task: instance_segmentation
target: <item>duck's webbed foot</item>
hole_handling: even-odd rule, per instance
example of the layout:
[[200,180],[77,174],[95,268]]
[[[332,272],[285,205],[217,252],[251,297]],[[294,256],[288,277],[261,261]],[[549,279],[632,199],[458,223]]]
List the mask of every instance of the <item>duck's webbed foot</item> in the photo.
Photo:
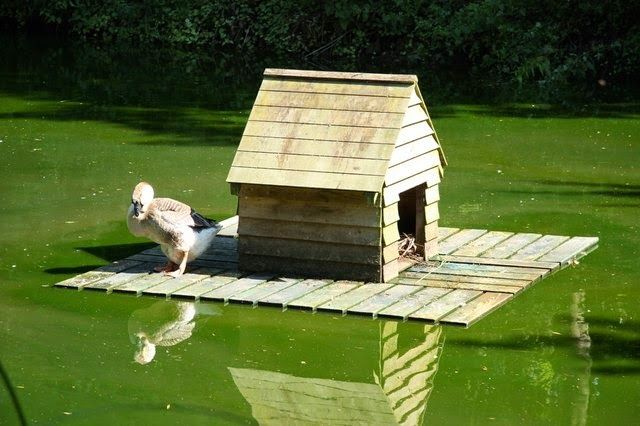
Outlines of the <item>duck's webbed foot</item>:
[[168,260],[167,264],[163,266],[158,266],[154,268],[155,273],[156,272],[160,272],[167,273],[174,271],[178,268],[178,265],[170,260]]
[[181,252],[182,256],[182,257],[181,261],[179,265],[175,264],[174,264],[177,268],[177,269],[170,271],[165,271],[165,275],[171,276],[175,278],[176,278],[182,275],[185,271],[188,257],[188,252]]

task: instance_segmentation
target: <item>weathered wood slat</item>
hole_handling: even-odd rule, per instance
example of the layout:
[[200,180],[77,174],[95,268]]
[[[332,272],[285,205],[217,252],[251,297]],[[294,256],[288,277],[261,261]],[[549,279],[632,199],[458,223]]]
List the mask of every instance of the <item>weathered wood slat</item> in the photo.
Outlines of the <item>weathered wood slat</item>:
[[368,285],[362,285],[347,293],[343,294],[324,304],[317,306],[317,310],[323,310],[338,311],[346,314],[347,309],[371,297],[392,287],[392,284],[370,284]]
[[315,203],[288,199],[286,200],[274,198],[253,198],[249,199],[239,198],[239,210],[242,217],[298,222],[302,222],[365,227],[378,227],[380,223],[379,210],[375,207],[362,204],[358,206],[351,205],[323,203]]
[[416,157],[408,160],[404,162],[388,168],[386,171],[385,180],[385,185],[392,185],[417,174],[425,170],[437,167],[440,163],[440,158],[437,151],[431,151]]
[[433,204],[426,205],[424,208],[424,220],[426,224],[429,224],[438,221],[440,217],[439,212],[439,208],[438,203],[431,203]]
[[515,285],[510,285],[500,284],[486,280],[486,283],[480,283],[473,279],[447,280],[439,280],[438,277],[429,277],[425,279],[411,278],[402,276],[395,280],[394,283],[418,286],[426,288],[462,289],[515,294],[526,288],[527,284]]
[[269,237],[278,238],[295,239],[305,241],[315,241],[335,243],[345,243],[357,245],[375,246],[379,246],[380,240],[380,229],[375,227],[347,226],[343,225],[321,224],[306,222],[296,222],[280,221],[265,219],[256,219],[249,217],[243,217],[239,230],[243,236]]
[[371,193],[359,191],[350,191],[310,188],[278,187],[278,186],[243,184],[239,188],[238,196],[244,198],[267,198],[285,200],[293,200],[301,202],[311,203],[315,207],[319,206],[330,207],[334,204],[341,204],[360,205],[364,204],[373,205],[370,201],[371,197]]
[[419,291],[419,288],[415,286],[405,285],[395,285],[386,290],[364,300],[358,304],[347,309],[348,312],[366,314],[372,314],[375,318],[378,312],[386,308],[412,293]]
[[372,112],[404,113],[409,99],[401,98],[388,98],[377,96],[356,96],[345,94],[299,93],[267,91],[259,91],[256,97],[254,105],[263,106],[273,106],[294,108],[328,109],[337,112],[363,111]]
[[378,247],[341,244],[287,239],[255,237],[245,235],[241,235],[239,241],[239,248],[243,254],[251,255],[251,254],[272,256],[293,259],[303,259],[350,263],[375,265],[379,263],[380,252]]
[[475,229],[463,229],[458,232],[451,235],[439,241],[439,253],[442,254],[447,254],[447,255],[452,253],[461,247],[468,244],[474,240],[487,233],[487,230]]
[[434,185],[434,186],[426,188],[425,191],[425,200],[426,204],[431,204],[439,201],[440,199],[439,189],[439,185]]
[[109,291],[113,288],[125,283],[125,282],[132,281],[137,278],[142,277],[153,272],[154,267],[161,263],[141,263],[137,265],[98,281],[95,281],[84,286],[83,289],[96,289]]
[[440,241],[441,241],[455,233],[456,233],[460,230],[459,228],[443,227],[439,227],[438,233],[438,237]]
[[520,266],[512,266],[498,265],[482,264],[455,262],[445,262],[429,261],[414,266],[409,270],[413,272],[419,272],[429,270],[429,268],[438,268],[445,273],[451,270],[470,272],[470,276],[474,272],[487,272],[510,273],[528,276],[537,276],[541,273],[547,273],[545,269]]
[[442,318],[463,306],[482,294],[482,291],[464,290],[454,290],[440,298],[416,311],[409,315],[409,318],[427,320],[437,322]]
[[150,273],[152,274],[147,274],[131,281],[128,281],[111,288],[110,290],[114,292],[127,293],[133,293],[139,295],[146,289],[157,285],[169,280],[173,279],[173,278],[162,273]]
[[408,315],[450,292],[451,290],[443,288],[426,288],[415,293],[408,295],[392,305],[383,309],[378,312],[378,316],[383,316],[396,317],[406,319]]
[[308,279],[297,283],[296,285],[288,287],[278,292],[272,294],[259,300],[259,304],[277,305],[286,308],[289,303],[297,299],[299,299],[303,296],[325,286],[329,285],[333,281],[329,280]]
[[472,324],[504,304],[511,299],[513,295],[502,293],[484,293],[457,310],[441,319],[442,322],[457,324],[468,326]]
[[345,293],[349,292],[362,285],[361,283],[350,281],[336,281],[326,286],[306,294],[299,298],[289,302],[288,307],[305,308],[316,310],[318,306],[331,301]]
[[188,286],[173,292],[172,297],[190,297],[196,299],[198,299],[201,295],[216,289],[237,280],[247,273],[236,271],[224,271],[224,272],[204,279],[196,282]]
[[307,171],[268,169],[257,169],[244,167],[232,166],[227,179],[228,182],[289,186],[304,188],[318,188],[337,189],[361,191],[374,192],[380,192],[383,182],[383,177],[376,177],[368,175],[354,174],[332,173]]
[[429,274],[422,272],[413,272],[405,271],[401,273],[401,278],[412,278],[418,280],[414,283],[426,286],[430,285],[431,280],[457,282],[465,283],[484,284],[506,286],[510,286],[525,287],[531,283],[531,281],[524,279],[502,278],[491,277],[473,276],[450,274]]
[[314,140],[290,138],[264,137],[254,136],[244,136],[237,151],[247,152],[280,153],[295,154],[315,156],[321,156],[339,153],[341,157],[377,160],[389,158],[394,150],[393,145],[387,144],[379,144],[356,142],[348,142],[321,140]]
[[401,84],[408,84],[412,89],[418,78],[414,75],[404,74],[382,74],[372,73],[350,72],[318,71],[288,69],[266,68],[264,72],[265,77],[270,76],[294,78],[310,78],[320,80],[326,79],[333,80],[376,82],[394,83]]
[[398,204],[394,203],[386,206],[383,209],[383,225],[390,225],[395,223],[399,221],[400,217],[399,218]]
[[509,232],[490,231],[475,240],[452,252],[452,255],[463,256],[477,256],[486,251],[513,235],[513,233]]
[[[384,175],[387,168],[387,160],[371,159],[353,158],[340,156],[341,152],[335,152],[333,157],[329,154],[322,156],[282,153],[265,153],[247,152],[238,150],[233,163],[237,167],[245,167],[257,169],[274,169],[338,173],[373,175],[380,176]],[[435,163],[439,162],[439,158],[436,158]]]
[[85,286],[92,283],[106,278],[133,267],[140,265],[141,262],[128,259],[124,259],[101,267],[95,270],[86,272],[77,276],[65,280],[55,284],[55,286],[81,289]]
[[389,162],[390,167],[397,165],[411,159],[435,150],[438,150],[439,146],[433,135],[431,135],[426,137],[409,142],[401,146],[395,147],[391,155]]
[[563,266],[569,263],[574,259],[579,259],[597,247],[599,239],[596,237],[573,237],[558,246],[544,255],[536,259],[537,261],[558,262]]
[[429,187],[440,183],[440,173],[438,168],[436,167],[417,174],[413,176],[389,186],[386,186],[383,190],[383,194],[386,204],[391,204],[399,201],[399,194],[407,190],[418,186],[424,183]]
[[240,279],[233,281],[230,283],[217,288],[204,294],[200,295],[200,299],[222,300],[226,303],[230,297],[236,294],[247,290],[275,277],[275,273],[256,273]]
[[395,142],[396,147],[399,147],[410,142],[423,138],[425,138],[435,133],[432,127],[428,123],[427,121],[424,121],[401,128],[399,132],[395,134],[396,138],[393,139]]
[[541,234],[525,233],[519,233],[513,235],[480,255],[481,257],[494,258],[507,258],[512,255],[523,247],[538,239],[542,236]]
[[412,90],[410,96],[408,104],[409,108],[415,105],[421,104],[424,102],[420,94],[419,96],[419,89],[418,85],[414,85],[414,90]]
[[507,259],[484,258],[478,257],[453,256],[445,255],[438,255],[437,259],[441,261],[474,264],[496,265],[509,266],[518,266],[530,268],[535,268],[546,269],[552,271],[556,270],[559,266],[559,263],[553,262],[544,262],[523,260]]
[[[382,248],[382,258],[384,265],[388,264],[399,257],[399,243],[400,242],[396,241]],[[392,273],[391,271],[388,272]]]
[[303,280],[299,278],[294,278],[278,277],[247,290],[236,294],[230,297],[228,300],[234,302],[247,302],[257,306],[260,300],[280,291],[288,288]]
[[412,88],[410,84],[395,84],[391,85],[378,83],[377,85],[366,81],[343,81],[337,82],[333,81],[311,80],[302,80],[273,78],[266,76],[261,85],[260,90],[311,93],[341,94],[409,98]]
[[402,127],[403,127],[423,121],[425,121],[429,118],[422,104],[416,104],[407,108],[407,109],[402,122]]
[[412,272],[425,273],[429,275],[458,275],[466,277],[479,277],[496,278],[518,280],[536,280],[548,272],[548,271],[539,269],[535,272],[513,272],[507,269],[501,271],[493,270],[486,270],[478,268],[454,268],[444,266],[440,267],[434,267],[422,266],[418,268],[414,267],[412,268]]
[[186,273],[181,276],[161,283],[143,290],[143,294],[150,294],[170,296],[175,292],[190,285],[223,271],[220,269],[200,268],[192,272]]
[[237,234],[238,216],[236,215],[217,223],[223,228],[217,234],[218,237],[233,237]]
[[391,244],[399,240],[400,238],[398,227],[394,222],[393,224],[386,226],[382,229],[383,243],[386,246]]
[[545,235],[519,250],[508,259],[519,260],[535,260],[558,246],[570,238],[570,237],[550,235]]

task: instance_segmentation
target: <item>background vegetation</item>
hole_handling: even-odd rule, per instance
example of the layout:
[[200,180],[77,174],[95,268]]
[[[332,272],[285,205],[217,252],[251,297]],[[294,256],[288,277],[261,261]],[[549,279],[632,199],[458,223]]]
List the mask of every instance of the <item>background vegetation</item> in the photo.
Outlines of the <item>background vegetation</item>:
[[0,26],[15,33],[52,32],[97,46],[132,45],[146,49],[153,47],[188,53],[192,62],[222,61],[229,68],[250,68],[259,73],[265,63],[336,69],[358,69],[372,71],[414,72],[446,84],[459,79],[476,81],[485,93],[555,100],[559,97],[619,100],[636,95],[634,77],[640,73],[640,2],[616,0],[606,2],[589,0],[341,0],[326,2],[311,0],[36,0],[10,0],[0,3]]

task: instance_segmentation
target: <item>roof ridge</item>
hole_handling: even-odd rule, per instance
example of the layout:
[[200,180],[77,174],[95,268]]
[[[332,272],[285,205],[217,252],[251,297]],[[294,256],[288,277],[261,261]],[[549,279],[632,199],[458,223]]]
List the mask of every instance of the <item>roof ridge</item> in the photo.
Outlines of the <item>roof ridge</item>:
[[373,73],[351,72],[320,71],[310,70],[283,69],[267,68],[264,72],[264,76],[273,76],[289,78],[310,78],[319,79],[342,80],[351,80],[381,83],[410,84],[416,84],[418,80],[417,76],[412,74],[391,74]]

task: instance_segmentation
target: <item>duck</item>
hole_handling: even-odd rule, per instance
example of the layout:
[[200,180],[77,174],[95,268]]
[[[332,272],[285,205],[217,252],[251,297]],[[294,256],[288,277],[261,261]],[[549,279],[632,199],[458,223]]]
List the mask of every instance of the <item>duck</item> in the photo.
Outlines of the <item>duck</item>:
[[218,223],[204,217],[188,205],[179,201],[169,198],[155,198],[154,188],[148,183],[143,181],[137,184],[133,190],[131,203],[127,212],[127,225],[129,230],[133,235],[150,239],[158,244],[168,260],[166,265],[154,269],[172,277],[180,277],[185,271],[187,263],[192,261],[202,255],[212,243],[221,227]]

